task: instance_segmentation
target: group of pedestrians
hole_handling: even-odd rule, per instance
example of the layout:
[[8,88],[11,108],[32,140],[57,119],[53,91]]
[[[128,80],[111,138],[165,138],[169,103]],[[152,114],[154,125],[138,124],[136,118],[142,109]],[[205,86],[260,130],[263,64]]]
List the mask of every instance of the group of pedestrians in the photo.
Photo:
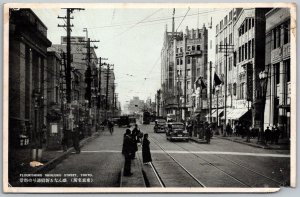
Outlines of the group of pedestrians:
[[135,159],[136,157],[136,153],[138,150],[138,144],[140,144],[142,139],[142,151],[143,163],[146,164],[150,163],[152,160],[150,150],[150,142],[148,139],[148,134],[143,134],[138,128],[137,124],[136,124],[133,130],[127,129],[124,135],[123,141],[122,154],[123,154],[125,158],[124,169],[124,176],[130,176],[134,173],[131,172],[131,160]]
[[271,144],[278,144],[279,137],[280,135],[280,131],[279,129],[275,124],[270,131],[269,127],[267,127],[264,133],[265,141],[266,144],[270,143]]

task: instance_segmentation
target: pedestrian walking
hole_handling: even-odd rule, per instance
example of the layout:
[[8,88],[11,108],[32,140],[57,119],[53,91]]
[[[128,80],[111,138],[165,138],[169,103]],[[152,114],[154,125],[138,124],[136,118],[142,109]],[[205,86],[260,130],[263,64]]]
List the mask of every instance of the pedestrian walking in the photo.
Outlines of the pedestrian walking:
[[245,127],[246,137],[246,142],[250,142],[250,139],[251,133],[250,133],[252,129],[250,125],[250,127],[248,126]]
[[138,151],[138,145],[137,147],[138,139],[137,141],[139,131],[138,126],[139,125],[135,124],[135,128],[132,130],[131,137],[133,141],[133,150],[132,159],[134,159],[137,157],[135,156],[137,151]]
[[126,129],[126,133],[124,135],[123,143],[122,154],[123,154],[125,158],[124,169],[123,175],[126,176],[130,176],[134,173],[131,172],[131,163],[133,146],[133,142],[131,136],[131,131],[130,129]]
[[274,141],[277,146],[279,138],[280,134],[280,131],[277,125],[274,125]]
[[144,164],[148,164],[153,161],[152,160],[150,149],[150,141],[148,139],[148,134],[144,134],[142,146],[142,152],[143,162]]
[[269,128],[270,127],[267,127],[264,133],[265,137],[265,142],[267,145],[270,139],[271,131]]
[[207,144],[210,144],[211,134],[211,129],[207,122],[206,122],[204,126],[205,132],[205,137]]
[[108,121],[107,125],[110,133],[112,135],[114,130],[114,126],[112,122],[113,121]]
[[74,129],[72,131],[72,136],[73,146],[77,154],[79,154],[81,152],[79,142],[79,126],[77,125],[75,125]]
[[231,136],[231,135],[232,131],[231,133],[232,129],[229,123],[227,123],[226,128],[226,134],[227,136]]

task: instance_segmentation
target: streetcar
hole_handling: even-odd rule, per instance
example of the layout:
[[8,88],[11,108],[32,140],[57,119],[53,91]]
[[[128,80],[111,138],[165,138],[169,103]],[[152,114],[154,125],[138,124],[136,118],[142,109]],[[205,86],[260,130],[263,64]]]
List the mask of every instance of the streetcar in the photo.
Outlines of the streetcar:
[[146,111],[143,112],[143,116],[142,123],[145,124],[150,124],[151,118],[150,112]]

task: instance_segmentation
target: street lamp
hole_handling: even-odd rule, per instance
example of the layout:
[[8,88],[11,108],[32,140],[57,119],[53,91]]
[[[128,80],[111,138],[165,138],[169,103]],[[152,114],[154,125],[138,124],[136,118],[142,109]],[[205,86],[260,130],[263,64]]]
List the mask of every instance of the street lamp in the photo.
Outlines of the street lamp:
[[[266,89],[267,85],[268,73],[266,70],[259,72],[259,76],[261,88],[261,100],[260,105],[261,103],[261,109],[265,109],[264,108],[266,96]],[[264,134],[263,136],[264,130],[264,110],[263,111],[263,112],[259,114],[261,114],[261,127],[259,132],[258,135],[257,143],[264,143]]]

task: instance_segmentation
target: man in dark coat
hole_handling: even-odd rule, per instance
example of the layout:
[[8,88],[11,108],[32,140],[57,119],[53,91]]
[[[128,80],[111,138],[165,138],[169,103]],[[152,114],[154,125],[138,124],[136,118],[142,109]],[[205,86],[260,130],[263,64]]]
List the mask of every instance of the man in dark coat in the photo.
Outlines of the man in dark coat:
[[144,134],[142,147],[142,151],[143,163],[146,164],[147,164],[152,161],[150,149],[150,141],[148,139],[148,134]]
[[131,137],[133,142],[133,150],[132,159],[136,159],[135,158],[136,151],[138,151],[138,145],[137,147],[138,139],[137,141],[139,130],[138,131],[138,126],[139,125],[135,124],[135,127],[132,131]]
[[124,167],[124,171],[123,175],[126,176],[130,176],[132,175],[131,170],[131,162],[133,146],[133,142],[131,137],[131,133],[130,129],[127,129],[125,134],[124,135],[123,143],[122,154],[124,155],[125,159]]
[[265,131],[265,142],[267,145],[269,140],[270,140],[271,131],[268,126]]
[[204,127],[205,133],[205,138],[208,145],[210,143],[211,135],[211,129],[209,125],[207,124],[209,123],[205,123]]

